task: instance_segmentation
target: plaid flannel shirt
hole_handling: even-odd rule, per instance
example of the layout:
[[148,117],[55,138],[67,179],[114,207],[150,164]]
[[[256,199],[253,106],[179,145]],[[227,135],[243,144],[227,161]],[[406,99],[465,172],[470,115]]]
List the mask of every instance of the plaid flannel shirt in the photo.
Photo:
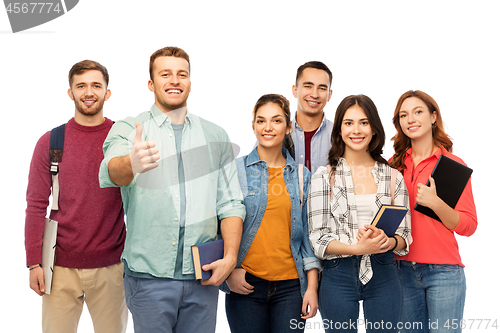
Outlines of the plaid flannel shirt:
[[[349,257],[346,255],[339,255],[325,254],[325,250],[330,242],[334,240],[350,245],[356,245],[358,232],[357,209],[354,194],[354,189],[351,171],[345,159],[340,158],[336,168],[333,189],[330,188],[329,174],[327,167],[320,167],[312,177],[309,194],[308,205],[309,239],[316,256],[321,259],[329,260],[338,258]],[[372,172],[377,188],[375,203],[379,207],[383,204],[391,204],[390,184],[391,180],[391,168],[387,165],[376,162]],[[412,240],[410,222],[410,209],[395,233],[406,241],[406,247],[393,253],[401,256],[407,254]],[[404,206],[409,209],[409,195],[402,175],[398,171],[394,195],[394,204]],[[370,255],[362,255],[359,276],[360,281],[365,284],[370,280],[373,274],[370,261]],[[330,190],[333,194],[330,200]]]

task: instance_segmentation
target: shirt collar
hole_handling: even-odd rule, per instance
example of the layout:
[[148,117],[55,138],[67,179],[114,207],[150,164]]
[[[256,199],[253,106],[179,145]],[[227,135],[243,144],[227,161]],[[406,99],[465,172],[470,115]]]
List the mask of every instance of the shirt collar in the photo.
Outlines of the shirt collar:
[[[293,128],[300,128],[298,129],[302,130],[299,124],[296,121],[297,113],[296,111],[294,118],[293,116],[292,124]],[[326,119],[324,111],[323,112],[323,116],[322,121],[320,125],[317,129],[317,131],[320,131],[321,128],[325,126],[326,122],[327,119]]]
[[[372,174],[375,178],[376,179],[381,175],[384,173],[383,164],[377,161],[375,161],[375,164],[372,170],[371,171]],[[350,168],[345,158],[341,157],[340,156],[339,161],[342,166],[342,169],[345,170],[350,170]]]
[[[428,158],[435,157],[436,157],[438,160],[443,153],[444,148],[438,148],[433,154],[426,158],[426,161]],[[408,157],[412,158],[411,155],[412,151],[412,147],[410,147],[406,152],[406,158],[408,158]]]
[[[171,123],[171,119],[156,106],[154,103],[150,109],[150,113],[158,127],[159,127],[166,122],[170,124]],[[185,123],[186,125],[190,125],[192,120],[191,117],[189,110],[187,110],[185,118]]]

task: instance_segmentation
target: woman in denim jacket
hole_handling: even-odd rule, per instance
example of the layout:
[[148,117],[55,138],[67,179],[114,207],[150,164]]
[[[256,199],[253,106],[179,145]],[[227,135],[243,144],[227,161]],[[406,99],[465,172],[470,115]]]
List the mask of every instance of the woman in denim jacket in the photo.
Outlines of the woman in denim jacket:
[[[246,208],[246,218],[243,225],[243,232],[236,268],[221,287],[226,293],[226,314],[232,332],[292,332],[303,331],[306,319],[314,317],[318,307],[317,285],[320,262],[315,256],[308,241],[306,203],[310,180],[310,173],[305,167],[297,165],[284,146],[285,134],[289,134],[291,127],[289,103],[282,95],[269,94],[261,97],[254,108],[252,126],[258,141],[257,147],[248,155],[237,159],[238,174]],[[301,190],[299,182],[304,182]]]

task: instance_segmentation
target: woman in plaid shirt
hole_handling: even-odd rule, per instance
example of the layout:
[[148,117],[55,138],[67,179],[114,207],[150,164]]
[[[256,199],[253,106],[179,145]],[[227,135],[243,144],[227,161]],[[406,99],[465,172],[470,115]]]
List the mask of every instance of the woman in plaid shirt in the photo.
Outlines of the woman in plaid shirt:
[[[387,236],[382,230],[370,225],[374,215],[382,204],[392,204],[409,207],[409,198],[402,175],[391,168],[381,155],[385,139],[385,134],[376,108],[371,99],[363,95],[347,96],[340,104],[337,110],[331,137],[332,147],[329,153],[329,166],[319,168],[312,177],[308,202],[309,238],[314,251],[317,257],[324,260],[324,270],[319,292],[319,302],[324,328],[328,332],[340,329],[347,332],[357,332],[359,311],[359,301],[363,300],[366,331],[387,332],[397,330],[401,305],[401,290],[396,268],[394,253],[401,255],[407,254],[411,242],[410,225],[410,212],[406,214],[394,236]],[[395,181],[393,198],[391,194],[391,178]]]

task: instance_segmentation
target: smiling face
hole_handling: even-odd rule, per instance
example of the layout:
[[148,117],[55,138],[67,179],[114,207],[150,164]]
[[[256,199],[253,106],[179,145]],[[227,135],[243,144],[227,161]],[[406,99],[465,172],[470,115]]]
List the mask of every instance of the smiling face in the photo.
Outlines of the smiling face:
[[367,151],[373,135],[372,129],[364,110],[357,104],[351,107],[346,111],[341,124],[341,136],[346,146],[346,152],[349,150],[355,152],[365,152]]
[[420,99],[416,97],[410,97],[404,100],[399,111],[399,120],[401,128],[404,134],[413,140],[429,136],[432,137],[432,127],[436,120],[436,112],[431,113],[427,105]]
[[327,72],[323,70],[312,68],[305,68],[296,85],[293,86],[292,90],[293,94],[298,100],[298,112],[303,112],[307,115],[314,116],[322,112],[327,102],[330,100],[332,93],[330,86],[329,76]]
[[164,57],[158,57],[154,62],[153,67],[153,79],[148,81],[148,87],[155,95],[155,103],[160,110],[165,113],[171,111],[187,106],[187,99],[191,89],[191,84],[189,74],[189,64],[185,59],[181,58],[168,56]]
[[107,88],[103,74],[97,70],[90,70],[78,75],[74,75],[72,78],[71,86],[68,92],[69,97],[74,101],[76,113],[75,117],[82,116],[94,116],[102,113],[104,102],[110,97],[111,93]]
[[274,103],[268,103],[259,107],[256,112],[253,124],[254,132],[260,146],[264,148],[277,148],[281,149],[286,132],[290,130],[291,126],[291,122],[287,123],[285,114],[281,107]]

